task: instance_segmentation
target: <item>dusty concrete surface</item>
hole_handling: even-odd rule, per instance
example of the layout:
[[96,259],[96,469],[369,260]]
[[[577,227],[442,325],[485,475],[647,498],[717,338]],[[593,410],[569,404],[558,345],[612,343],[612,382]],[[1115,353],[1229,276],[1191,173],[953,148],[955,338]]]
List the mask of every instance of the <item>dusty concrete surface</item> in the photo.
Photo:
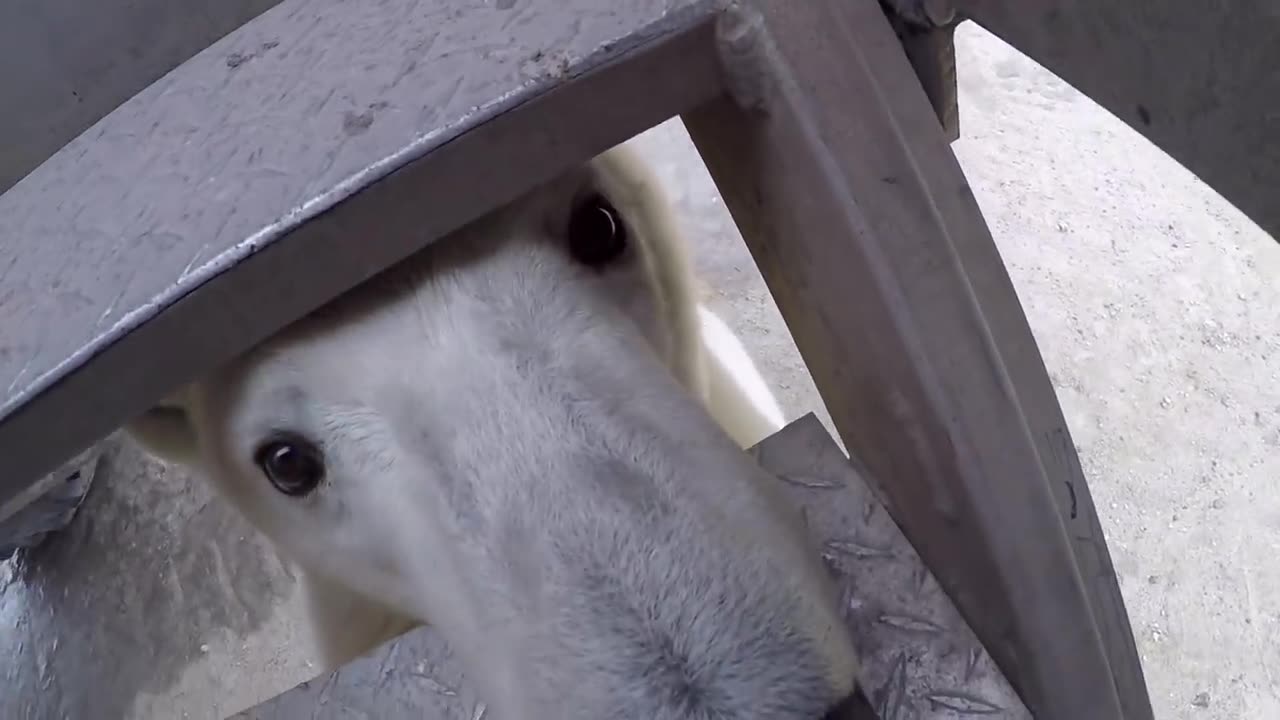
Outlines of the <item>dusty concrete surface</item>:
[[[955,146],[1008,264],[1060,395],[1108,533],[1159,719],[1268,720],[1280,714],[1280,463],[1280,248],[1176,164],[1080,95],[981,30],[967,26],[959,33],[963,138]],[[68,533],[0,568],[0,718],[218,718],[257,702],[314,674],[291,574],[241,521],[184,474],[146,460],[129,443],[112,443],[89,499]],[[643,139],[680,208],[713,304],[746,339],[792,418],[821,406],[803,364],[679,123],[667,123]]]

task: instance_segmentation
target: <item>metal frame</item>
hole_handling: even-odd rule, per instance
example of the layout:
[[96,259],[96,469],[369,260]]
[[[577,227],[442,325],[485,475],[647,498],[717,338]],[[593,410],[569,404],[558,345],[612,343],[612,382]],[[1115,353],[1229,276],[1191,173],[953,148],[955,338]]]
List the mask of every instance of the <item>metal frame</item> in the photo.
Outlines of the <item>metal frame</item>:
[[[900,525],[1038,718],[1150,718],[1150,703],[1104,538],[1060,408],[1004,266],[946,141],[956,132],[943,44],[905,54],[876,0],[618,0],[452,0],[286,0],[199,52],[98,121],[0,196],[0,388],[1,504],[161,396],[411,253],[558,172],[669,117],[682,114],[775,296],[847,445],[872,473]],[[1261,0],[1227,4],[959,0],[955,6],[1098,100],[1181,161],[1273,234],[1280,230],[1280,145],[1268,142],[1280,117],[1278,19]],[[100,113],[119,95],[156,68],[149,60],[102,97]],[[92,113],[53,126],[46,138],[69,138]],[[926,75],[931,52],[944,65],[933,81]],[[0,75],[0,100],[13,99],[11,81]],[[174,57],[197,50],[194,34]]]
[[[554,13],[530,12],[531,2],[499,14],[483,0],[446,4],[407,0],[376,2],[285,2],[214,44],[103,118],[0,197],[0,287],[7,317],[0,354],[0,456],[6,460],[0,502],[183,383],[232,357],[345,290],[538,183],[721,91],[720,72],[712,34],[717,10],[713,0],[628,0],[619,12],[589,0],[561,2]],[[353,38],[339,53],[326,46],[332,37]],[[560,12],[580,18],[579,30],[560,21]],[[451,5],[474,5],[449,23]],[[506,42],[487,43],[509,23]]]
[[[1017,296],[988,283],[987,297],[976,294],[969,274],[1004,275],[992,239],[924,94],[884,16],[874,2],[808,2],[808,13],[789,12],[784,3],[762,2],[726,18],[728,66],[750,68],[751,87],[685,116],[687,126],[758,264],[850,452],[878,478],[898,521],[1038,718],[1120,718],[1119,705],[1093,612],[1006,358],[995,341],[984,311],[987,304],[1018,308]],[[959,243],[992,247],[992,268],[959,255]],[[1051,387],[1042,363],[1019,379]],[[1034,347],[1029,330],[1015,340]]]
[[77,0],[14,0],[0,4],[0,108],[0,168],[0,194],[109,112],[218,39],[277,4],[280,0],[110,0],[88,3]]

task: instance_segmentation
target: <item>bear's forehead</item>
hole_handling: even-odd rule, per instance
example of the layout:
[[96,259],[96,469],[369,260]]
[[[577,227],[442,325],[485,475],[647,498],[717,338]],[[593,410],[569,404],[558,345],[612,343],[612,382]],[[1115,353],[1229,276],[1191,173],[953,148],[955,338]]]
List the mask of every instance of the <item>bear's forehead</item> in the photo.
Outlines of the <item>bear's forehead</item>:
[[[290,325],[232,363],[207,388],[212,395],[225,394],[238,396],[238,400],[220,403],[225,409],[234,406],[261,412],[306,402],[312,398],[368,393],[372,375],[391,372],[415,353],[429,352],[435,338],[425,337],[436,330],[438,335],[448,332],[448,324],[461,318],[431,318],[430,306],[424,316],[417,305],[437,294],[423,289],[440,280],[440,274],[454,275],[466,264],[467,251],[456,252],[445,244],[476,238],[450,237],[437,242]],[[567,200],[589,185],[609,193],[629,222],[642,222],[644,204],[635,205],[636,188],[628,186],[625,168],[601,163],[576,168],[513,204],[544,209],[551,200]],[[469,228],[485,235],[521,222],[542,222],[539,213],[497,213]],[[643,306],[654,301],[653,294],[635,291],[652,283],[621,274],[616,278],[632,298],[625,309],[653,322]],[[440,263],[441,255],[456,255],[455,261]],[[520,251],[518,246],[509,246],[497,252]],[[252,402],[263,407],[243,407]],[[395,380],[383,378],[383,385]]]

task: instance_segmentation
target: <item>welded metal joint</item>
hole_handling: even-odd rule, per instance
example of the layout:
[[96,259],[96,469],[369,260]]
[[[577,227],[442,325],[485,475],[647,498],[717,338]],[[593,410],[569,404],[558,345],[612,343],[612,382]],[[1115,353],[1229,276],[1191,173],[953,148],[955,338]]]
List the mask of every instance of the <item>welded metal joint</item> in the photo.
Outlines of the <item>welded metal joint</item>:
[[724,73],[728,93],[741,108],[752,111],[766,112],[771,97],[776,91],[774,74],[771,70],[776,52],[770,39],[764,18],[755,7],[736,1],[727,2],[716,23],[715,38]]
[[878,0],[887,17],[943,128],[945,137],[952,142],[959,138],[958,93],[954,34],[957,27],[965,18],[956,11],[954,0]]
[[880,0],[880,4],[891,17],[897,17],[910,24],[923,28],[939,28],[956,24],[960,19],[956,9],[954,0]]

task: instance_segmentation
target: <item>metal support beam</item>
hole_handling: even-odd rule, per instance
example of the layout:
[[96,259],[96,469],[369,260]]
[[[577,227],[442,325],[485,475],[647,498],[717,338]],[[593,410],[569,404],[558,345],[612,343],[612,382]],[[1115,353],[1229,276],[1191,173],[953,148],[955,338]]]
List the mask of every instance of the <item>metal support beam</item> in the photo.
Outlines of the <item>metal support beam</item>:
[[159,78],[234,29],[277,4],[279,0],[11,0],[0,4],[0,109],[0,180],[0,194],[93,124]]
[[288,0],[216,43],[111,113],[0,197],[0,298],[6,323],[0,338],[0,505],[160,397],[452,230],[605,149],[722,92],[722,81],[710,30],[718,8],[713,0],[638,0],[602,5],[596,0],[516,3],[505,11],[484,0],[445,4],[415,0]]
[[[785,0],[743,2],[721,36],[735,98],[685,114],[685,122],[756,259],[847,446],[881,482],[896,517],[1038,719],[1123,718],[1103,641],[1062,519],[1022,397],[1054,398],[1028,329],[1008,319],[1021,311],[974,198],[896,38],[874,0],[825,0],[806,3],[804,13]],[[1090,579],[1117,593],[1115,575]],[[1005,343],[1016,343],[1020,350],[1006,354]]]

